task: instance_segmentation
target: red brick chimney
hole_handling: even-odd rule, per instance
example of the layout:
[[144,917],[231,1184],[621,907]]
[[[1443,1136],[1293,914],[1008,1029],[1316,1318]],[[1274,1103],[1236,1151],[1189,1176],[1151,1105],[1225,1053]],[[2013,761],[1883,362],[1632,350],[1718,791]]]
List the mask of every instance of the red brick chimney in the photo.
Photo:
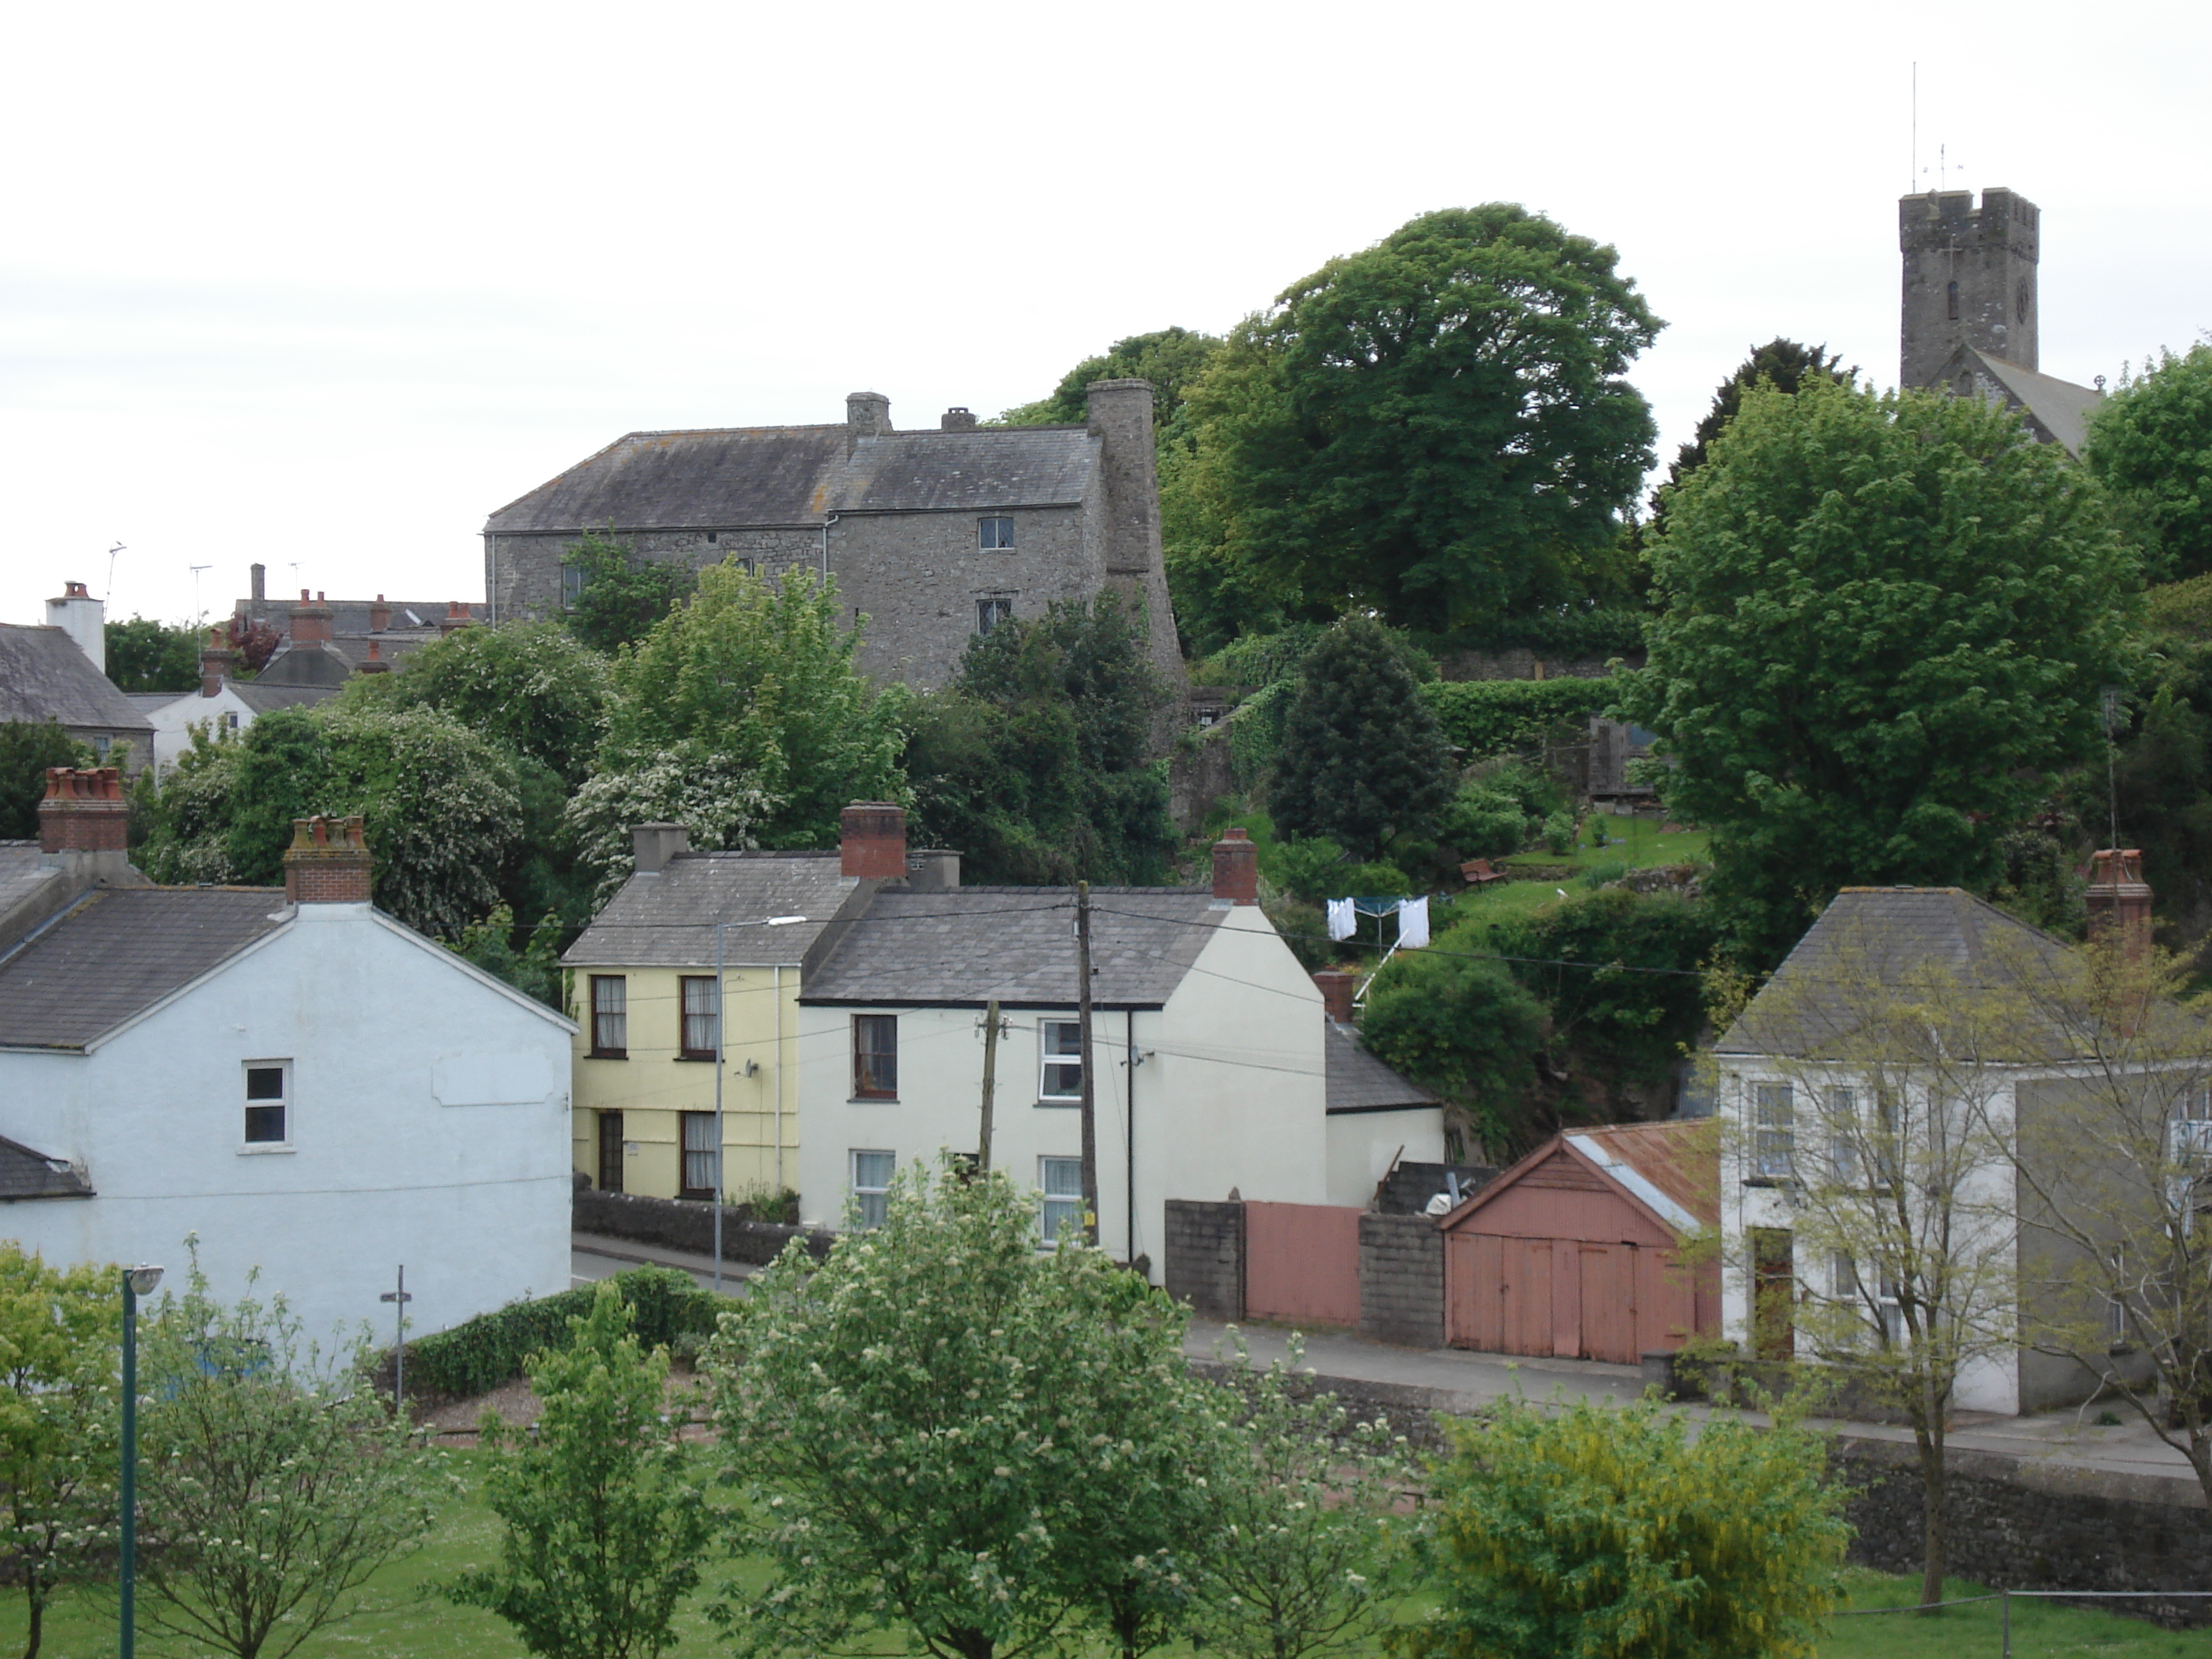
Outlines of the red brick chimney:
[[1237,906],[1257,905],[1257,849],[1243,828],[1232,825],[1212,848],[1212,893],[1215,900]]
[[295,647],[330,643],[333,637],[333,612],[323,601],[323,595],[318,592],[310,603],[307,589],[301,593],[301,603],[292,608],[289,633],[290,642]]
[[461,601],[449,601],[447,614],[439,623],[441,638],[459,629],[471,625],[473,619],[468,605]]
[[1334,1022],[1348,1024],[1355,1021],[1353,1002],[1358,975],[1350,971],[1331,969],[1315,972],[1311,977],[1322,995],[1328,1017]]
[[46,793],[38,809],[41,853],[119,853],[127,850],[128,807],[116,768],[79,769],[57,768],[46,769]]
[[2093,878],[2087,894],[2090,938],[2096,943],[2117,943],[2130,957],[2142,955],[2150,945],[2152,890],[2142,879],[2140,849],[2102,849],[2093,854]]
[[283,855],[286,899],[292,903],[368,903],[372,898],[372,860],[363,839],[363,820],[361,817],[337,817],[319,816],[295,820],[295,840]]
[[907,875],[905,815],[903,809],[893,803],[854,803],[842,810],[840,828],[841,874],[846,878],[902,880]]
[[230,647],[222,628],[210,628],[200,657],[202,676],[200,695],[204,697],[214,697],[221,693],[223,680],[234,672],[237,654]]
[[380,641],[372,638],[368,641],[366,659],[356,667],[356,672],[372,674],[389,672],[392,664],[380,657]]
[[372,632],[381,632],[389,629],[392,611],[382,593],[378,593],[369,609],[369,626]]

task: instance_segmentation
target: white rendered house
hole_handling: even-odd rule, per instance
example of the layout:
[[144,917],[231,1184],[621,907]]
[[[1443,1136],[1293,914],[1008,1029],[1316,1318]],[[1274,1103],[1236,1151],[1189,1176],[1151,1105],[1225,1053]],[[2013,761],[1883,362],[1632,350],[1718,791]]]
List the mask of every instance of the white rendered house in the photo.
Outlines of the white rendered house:
[[150,887],[123,861],[125,801],[112,772],[50,775],[40,848],[0,846],[0,1233],[57,1261],[158,1262],[180,1273],[190,1234],[218,1296],[240,1296],[257,1267],[260,1295],[282,1292],[316,1335],[364,1320],[386,1338],[392,1310],[378,1301],[405,1265],[412,1330],[437,1330],[519,1297],[565,1289],[569,1282],[568,1022],[373,908],[360,820],[301,820],[281,889]]

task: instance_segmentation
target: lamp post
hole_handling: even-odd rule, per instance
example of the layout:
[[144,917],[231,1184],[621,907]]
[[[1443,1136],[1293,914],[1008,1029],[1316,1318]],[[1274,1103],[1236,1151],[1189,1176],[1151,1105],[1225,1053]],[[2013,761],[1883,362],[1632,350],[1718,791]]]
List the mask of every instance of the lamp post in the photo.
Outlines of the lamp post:
[[137,1380],[136,1329],[138,1298],[156,1290],[165,1270],[158,1265],[143,1265],[121,1270],[123,1303],[120,1532],[120,1659],[133,1659],[135,1642],[134,1589],[136,1533]]
[[[724,1072],[726,1061],[724,1024],[726,957],[726,936],[728,927],[783,927],[807,921],[804,915],[787,915],[746,922],[716,922],[715,997],[714,1012],[715,1029],[713,1169],[714,1180],[712,1222],[713,1289],[718,1296],[722,1291],[723,1239],[723,1213],[726,1194],[724,1176]],[[775,1074],[777,1090],[781,1091],[781,1073],[780,1065]]]

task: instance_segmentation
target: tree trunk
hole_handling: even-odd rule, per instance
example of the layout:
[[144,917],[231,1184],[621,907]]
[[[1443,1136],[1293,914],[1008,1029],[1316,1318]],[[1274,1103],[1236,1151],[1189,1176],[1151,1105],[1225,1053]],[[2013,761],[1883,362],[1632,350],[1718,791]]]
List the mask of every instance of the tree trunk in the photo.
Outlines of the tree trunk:
[[23,1659],[36,1659],[41,1644],[46,1598],[45,1589],[39,1581],[36,1568],[33,1566],[27,1574],[27,1629]]
[[1931,1426],[1916,1425],[1923,1484],[1923,1571],[1920,1605],[1925,1612],[1933,1613],[1942,1600],[1947,1566],[1946,1471],[1944,1426],[1940,1412],[1936,1414]]

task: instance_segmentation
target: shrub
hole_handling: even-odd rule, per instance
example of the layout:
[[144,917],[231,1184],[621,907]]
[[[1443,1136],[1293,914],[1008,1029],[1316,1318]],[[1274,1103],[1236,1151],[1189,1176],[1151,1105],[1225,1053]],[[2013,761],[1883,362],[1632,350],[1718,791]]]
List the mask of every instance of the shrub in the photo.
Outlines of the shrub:
[[1614,680],[1565,678],[1540,681],[1480,681],[1441,682],[1421,685],[1420,693],[1434,712],[1448,741],[1472,757],[1540,751],[1547,742],[1581,729],[1589,716],[1603,713],[1619,693]]
[[[424,1390],[456,1396],[480,1395],[523,1375],[530,1355],[566,1344],[573,1321],[590,1313],[597,1289],[587,1285],[540,1298],[519,1302],[410,1343],[407,1356],[410,1382]],[[688,1274],[667,1267],[638,1267],[615,1274],[612,1280],[635,1316],[637,1340],[647,1348],[674,1345],[681,1336],[711,1332],[728,1302],[698,1286]]]
[[1500,963],[1468,957],[1421,951],[1399,955],[1377,975],[1359,1024],[1366,1046],[1387,1064],[1468,1103],[1486,1146],[1504,1146],[1514,1139],[1520,1101],[1534,1079],[1533,1058],[1541,1039],[1544,1009]]
[[1547,849],[1554,854],[1565,854],[1573,852],[1577,829],[1575,817],[1570,811],[1562,809],[1547,815],[1543,823],[1542,834]]
[[1437,817],[1439,836],[1463,859],[1504,857],[1521,849],[1532,821],[1512,794],[1494,787],[1480,784],[1462,787]]

